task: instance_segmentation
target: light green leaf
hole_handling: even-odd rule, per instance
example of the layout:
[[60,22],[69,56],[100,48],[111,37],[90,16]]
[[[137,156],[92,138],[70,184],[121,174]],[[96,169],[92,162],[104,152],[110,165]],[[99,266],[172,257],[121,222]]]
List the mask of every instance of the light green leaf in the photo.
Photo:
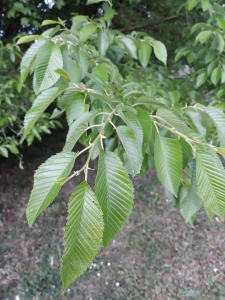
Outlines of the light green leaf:
[[79,15],[74,17],[73,18],[71,30],[74,31],[76,31],[78,29],[82,26],[89,23],[88,18],[88,16]]
[[0,146],[0,155],[6,158],[8,158],[8,150],[4,147]]
[[219,53],[222,53],[223,52],[225,43],[224,40],[223,36],[219,33],[217,31],[216,35],[217,43],[218,43],[218,47],[217,47],[219,51]]
[[24,82],[32,67],[34,63],[35,59],[36,56],[39,50],[46,42],[46,40],[42,39],[41,39],[36,42],[37,43],[32,44],[23,57],[21,63],[20,67],[21,73],[21,79],[20,84],[22,85]]
[[100,30],[98,34],[98,46],[100,53],[101,56],[105,56],[107,50],[109,46],[109,40],[107,34],[104,32],[106,31]]
[[216,86],[219,81],[221,78],[222,71],[221,67],[218,67],[214,69],[212,73],[211,78],[212,83]]
[[85,52],[82,50],[80,50],[78,56],[80,66],[81,70],[80,79],[81,80],[83,79],[85,75],[84,74],[88,72],[88,61],[86,52]]
[[154,46],[154,53],[157,58],[165,64],[167,63],[167,50],[165,46],[162,42],[158,41],[154,41],[153,48]]
[[19,151],[17,147],[15,146],[17,145],[11,144],[9,145],[5,145],[3,146],[9,149],[11,153],[15,154],[19,154]]
[[193,130],[187,126],[186,125],[180,118],[171,111],[169,109],[161,108],[157,111],[157,116],[161,118],[161,120],[163,120],[172,127],[176,129],[177,131],[182,133],[185,135],[187,135],[193,133]]
[[205,108],[205,110],[209,117],[211,118],[215,125],[217,130],[218,134],[222,147],[225,147],[225,116],[224,112],[220,109],[212,106],[209,106]]
[[42,114],[46,109],[53,101],[64,89],[64,87],[55,87],[47,90],[40,94],[35,100],[30,110],[26,113],[24,121],[24,131],[23,136],[21,140],[21,144],[22,143],[36,122],[40,117]]
[[76,93],[71,100],[66,112],[67,121],[70,128],[71,124],[72,126],[73,121],[80,117],[80,115],[82,115],[86,112],[88,111],[89,105],[85,104],[85,98],[84,94],[80,93]]
[[148,42],[144,41],[140,44],[140,46],[138,52],[138,57],[144,69],[147,65],[149,61],[151,56],[152,48]]
[[204,12],[210,9],[212,9],[212,5],[210,4],[209,0],[202,0],[202,8]]
[[142,151],[143,156],[147,148],[152,131],[152,123],[148,112],[140,108],[138,108],[137,111],[137,118],[138,118],[140,123],[142,127],[143,133],[143,138]]
[[66,73],[68,72],[62,69],[59,68],[53,71],[57,73],[68,81],[71,82],[71,79],[68,73]]
[[188,0],[187,5],[188,10],[190,11],[201,1],[199,0]]
[[30,36],[25,36],[19,39],[17,42],[18,45],[24,43],[36,40],[37,39],[43,38],[43,36],[41,35],[28,35]]
[[96,193],[103,212],[104,225],[103,240],[103,244],[105,249],[110,242],[118,232],[128,217],[131,211],[133,203],[133,195],[134,191],[133,188],[132,183],[120,159],[115,153],[111,152],[105,152],[101,151],[99,156],[98,171],[96,181]]
[[180,184],[181,175],[182,171],[182,153],[180,145],[178,141],[163,137],[160,137],[157,133],[155,140],[154,155],[155,159],[155,163],[157,174],[160,180],[167,190],[168,189],[173,195],[177,196],[177,192]]
[[67,152],[72,151],[73,148],[76,143],[82,134],[87,130],[88,122],[93,118],[94,118],[98,111],[94,111],[90,112],[86,112],[77,119],[74,121],[69,130],[66,139],[66,143],[63,150]]
[[180,94],[178,90],[174,90],[176,91],[169,92],[170,99],[173,105],[177,104],[180,98]]
[[196,42],[200,41],[201,44],[205,43],[211,36],[212,36],[213,32],[208,30],[207,31],[203,31],[198,34],[196,38]]
[[193,224],[193,218],[202,206],[202,202],[199,197],[198,195],[197,188],[196,174],[195,165],[194,168],[192,171],[192,183],[190,188],[187,192],[185,196],[185,197],[182,198],[180,202],[180,210],[182,215],[187,223]]
[[37,54],[35,65],[36,82],[37,86],[37,93],[39,93],[44,90],[48,89],[56,83],[60,77],[61,76],[53,71],[58,68],[63,68],[63,61],[61,52],[59,48],[53,43],[49,41],[47,41],[40,49]]
[[105,1],[106,0],[88,0],[87,3],[87,5],[93,4]]
[[137,116],[136,116],[129,112],[125,112],[124,114],[125,120],[124,120],[127,125],[133,130],[134,134],[136,137],[139,145],[142,147],[143,141],[143,132],[142,127]]
[[207,73],[208,72],[204,71],[202,72],[199,74],[198,74],[196,82],[196,88],[198,88],[206,82],[207,78]]
[[223,17],[219,17],[217,21],[220,28],[225,31],[225,19]]
[[63,178],[68,176],[72,169],[76,158],[76,153],[67,153],[63,152],[55,155],[51,157],[44,163],[40,165],[34,176],[34,186],[30,198],[26,212],[28,222],[31,227],[37,217],[46,207],[50,205],[57,195],[61,187],[56,182],[58,179]]
[[54,24],[59,24],[59,22],[54,20],[45,20],[42,22],[42,26]]
[[64,241],[64,246],[65,248],[62,260],[61,276],[63,284],[63,292],[65,291],[69,284],[83,273],[92,262],[99,250],[102,239],[103,231],[103,218],[101,209],[97,199],[94,193],[90,187],[86,182],[82,182],[74,191],[70,198],[68,208],[68,218],[66,226]]
[[121,40],[124,44],[128,53],[134,58],[137,59],[137,49],[135,44],[132,39],[127,37],[123,37]]
[[117,129],[117,133],[127,155],[130,170],[129,170],[133,177],[140,172],[142,164],[142,158],[143,160],[142,153],[142,145],[138,145],[138,141],[133,132],[133,130],[126,126],[118,126]]
[[225,171],[219,159],[218,159],[212,154],[201,151],[196,151],[196,167],[197,181],[198,193],[200,197],[207,209],[216,214],[222,219],[224,219],[225,205]]
[[93,24],[89,24],[85,26],[80,30],[79,34],[80,40],[80,41],[84,43],[88,40],[91,35],[97,30],[97,25]]

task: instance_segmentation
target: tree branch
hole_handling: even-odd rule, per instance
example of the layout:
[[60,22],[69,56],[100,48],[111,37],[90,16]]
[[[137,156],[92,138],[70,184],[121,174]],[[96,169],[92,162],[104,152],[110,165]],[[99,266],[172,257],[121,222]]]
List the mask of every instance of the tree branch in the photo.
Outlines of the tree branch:
[[150,22],[146,24],[139,25],[127,28],[122,28],[118,30],[122,32],[137,30],[138,29],[145,28],[149,26],[154,26],[163,22],[169,21],[173,19],[175,19],[179,17],[178,15],[172,15],[174,16],[170,16],[165,18],[161,21],[157,22]]

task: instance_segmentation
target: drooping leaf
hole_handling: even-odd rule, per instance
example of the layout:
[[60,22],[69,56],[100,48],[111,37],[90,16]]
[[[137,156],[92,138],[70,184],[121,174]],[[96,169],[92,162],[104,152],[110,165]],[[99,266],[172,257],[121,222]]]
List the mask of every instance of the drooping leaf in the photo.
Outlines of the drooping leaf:
[[127,37],[124,37],[121,39],[125,46],[127,51],[133,58],[137,59],[137,49],[135,44],[132,39]]
[[204,71],[200,73],[199,73],[197,77],[196,86],[196,88],[198,88],[204,84],[206,82],[207,78],[207,73],[208,72]]
[[152,131],[152,123],[148,112],[140,108],[138,108],[137,111],[137,118],[138,118],[140,123],[142,127],[143,133],[143,139],[142,150],[143,156],[147,148]]
[[155,41],[153,46],[154,48],[154,53],[157,58],[165,64],[167,63],[167,50],[164,44],[163,43],[159,41]]
[[100,30],[98,34],[98,46],[100,53],[101,56],[105,56],[107,50],[109,46],[109,40],[107,35],[105,31],[101,30]]
[[71,196],[69,201],[68,216],[65,233],[64,242],[64,246],[65,248],[62,260],[61,276],[63,284],[63,293],[71,282],[82,274],[92,262],[99,250],[102,239],[103,231],[103,218],[101,208],[95,195],[91,188],[86,182],[82,182],[75,190]]
[[155,141],[154,154],[155,160],[155,164],[158,176],[163,185],[173,194],[177,197],[177,193],[180,183],[182,168],[182,153],[180,145],[178,141],[156,135]]
[[43,39],[39,39],[36,43],[32,44],[23,57],[21,63],[20,67],[21,73],[21,82],[20,80],[21,85],[23,84],[33,65],[35,60],[35,58],[39,50],[46,42],[47,41]]
[[118,232],[128,217],[131,211],[133,203],[133,187],[128,175],[120,159],[115,153],[111,152],[105,152],[101,151],[99,158],[98,168],[98,172],[96,180],[96,191],[97,197],[102,209],[103,213],[104,224],[103,243],[104,247],[106,248],[110,242]]
[[35,100],[30,110],[26,113],[24,121],[24,131],[23,136],[21,140],[21,144],[22,143],[36,122],[40,117],[42,114],[58,95],[61,94],[64,89],[63,85],[60,88],[54,87],[47,90],[41,93]]
[[209,117],[211,118],[215,125],[217,130],[218,134],[222,147],[225,147],[225,116],[224,112],[220,109],[216,107],[210,106],[209,106],[205,108],[205,110]]
[[62,69],[63,67],[63,61],[61,52],[59,48],[53,43],[49,41],[47,41],[40,49],[37,54],[35,65],[36,82],[37,86],[37,93],[41,93],[40,92],[49,88],[55,84],[60,77],[61,76],[53,71],[59,68]]
[[66,112],[67,121],[70,127],[72,125],[73,121],[80,117],[80,115],[81,115],[88,111],[89,105],[85,104],[84,100],[85,98],[84,94],[80,93],[76,93],[71,100]]
[[225,172],[224,168],[221,163],[220,160],[210,153],[208,153],[201,151],[196,151],[196,169],[197,181],[198,193],[201,199],[208,210],[218,215],[222,219],[224,219],[225,205]]
[[95,24],[87,24],[86,26],[82,27],[82,28],[79,33],[80,41],[84,43],[88,40],[91,35],[97,30],[97,25]]
[[71,79],[68,73],[66,73],[68,72],[62,69],[59,68],[53,71],[57,73],[68,81],[71,82]]
[[63,149],[63,150],[67,152],[72,151],[73,148],[76,143],[82,134],[86,131],[88,123],[98,112],[99,111],[93,111],[91,112],[86,112],[73,122],[68,132],[66,139],[66,143]]
[[36,40],[37,39],[43,38],[43,36],[41,35],[28,35],[30,36],[25,36],[19,39],[17,42],[18,45],[24,43]]
[[75,153],[67,153],[63,152],[55,155],[49,158],[46,162],[39,166],[38,170],[35,172],[34,179],[34,186],[31,194],[26,213],[28,222],[30,226],[32,225],[39,214],[48,206],[49,206],[57,195],[61,187],[56,181],[61,178],[68,176],[72,169],[75,161],[76,155]]
[[216,86],[220,79],[221,79],[222,71],[221,67],[220,66],[216,68],[215,68],[212,73],[211,78],[212,83]]
[[181,199],[180,204],[180,210],[182,215],[187,223],[193,224],[193,218],[202,206],[202,202],[199,197],[198,195],[197,188],[196,174],[195,165],[192,171],[192,181],[190,189],[187,192],[186,196]]
[[147,65],[149,61],[151,56],[152,48],[148,42],[147,41],[143,41],[140,45],[138,52],[138,57],[144,69]]
[[200,41],[201,44],[205,43],[212,35],[213,33],[212,31],[206,30],[207,31],[203,31],[198,34],[196,38],[196,42]]
[[133,130],[134,134],[136,137],[139,145],[142,147],[143,141],[143,132],[142,127],[137,116],[136,116],[129,112],[125,112],[124,114],[127,125]]
[[142,153],[142,145],[138,145],[138,141],[133,132],[133,130],[126,126],[118,126],[117,129],[117,133],[122,144],[124,148],[128,159],[129,165],[129,171],[132,175],[133,177],[140,172],[142,164],[142,158],[143,160]]

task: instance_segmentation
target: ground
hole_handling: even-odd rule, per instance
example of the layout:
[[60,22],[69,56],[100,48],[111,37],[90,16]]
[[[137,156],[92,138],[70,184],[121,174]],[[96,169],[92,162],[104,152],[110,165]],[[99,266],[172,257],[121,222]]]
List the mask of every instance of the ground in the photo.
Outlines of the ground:
[[[154,170],[147,172],[142,179],[138,178],[133,181],[136,190],[133,211],[128,221],[106,250],[101,249],[91,267],[67,289],[65,295],[61,296],[60,266],[63,249],[63,237],[66,221],[68,199],[74,188],[83,180],[82,176],[74,178],[64,186],[54,202],[37,220],[33,227],[29,228],[25,216],[25,211],[33,181],[33,174],[38,165],[54,153],[59,152],[62,147],[63,138],[58,135],[54,135],[40,144],[35,144],[31,149],[26,151],[23,170],[18,169],[13,159],[7,161],[2,159],[0,164],[0,299],[5,300],[96,300],[131,300],[183,300],[190,299],[207,300],[225,300],[225,227],[223,222],[216,218],[213,225],[202,209],[193,227],[186,225],[181,215],[163,193],[162,187],[157,178]],[[96,170],[89,173],[89,183],[93,186]],[[80,168],[85,157],[81,157],[76,163],[76,169]]]

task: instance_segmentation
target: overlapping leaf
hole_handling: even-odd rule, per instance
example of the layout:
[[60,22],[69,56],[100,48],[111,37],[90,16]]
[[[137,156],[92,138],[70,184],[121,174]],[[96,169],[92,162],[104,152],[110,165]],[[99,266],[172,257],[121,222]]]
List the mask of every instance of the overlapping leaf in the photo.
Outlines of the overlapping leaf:
[[37,93],[38,93],[51,87],[55,84],[60,77],[60,75],[53,71],[59,68],[63,69],[63,61],[61,52],[59,48],[53,43],[49,41],[47,41],[40,49],[37,54],[36,60],[35,63],[36,83],[37,87]]
[[40,165],[34,176],[34,185],[28,205],[26,213],[28,222],[30,226],[31,226],[39,214],[48,206],[49,206],[54,199],[57,195],[61,187],[55,182],[59,179],[68,176],[72,169],[75,161],[76,153],[67,153],[63,152],[50,157],[44,164]]
[[63,292],[67,288],[70,283],[84,272],[91,263],[99,250],[102,239],[103,229],[103,220],[101,208],[95,195],[89,185],[85,182],[82,182],[75,190],[71,196],[69,202],[68,217],[65,234],[64,241],[65,250],[63,256],[61,274],[63,285]]
[[198,193],[200,197],[207,209],[216,214],[222,219],[224,218],[225,206],[225,171],[219,159],[210,153],[208,153],[201,151],[196,151],[196,167],[197,181]]
[[126,126],[118,126],[117,129],[117,133],[125,150],[129,164],[129,171],[132,175],[133,177],[140,172],[142,164],[142,158],[143,160],[142,153],[142,145],[139,145],[138,142],[137,138],[136,138],[132,129]]
[[180,183],[182,168],[182,153],[180,145],[178,141],[156,135],[155,141],[154,152],[155,164],[158,176],[163,185],[173,194],[177,197],[177,193]]
[[62,85],[60,88],[54,87],[47,90],[40,94],[35,100],[31,108],[27,113],[25,116],[24,123],[24,131],[23,136],[21,142],[23,142],[27,135],[30,131],[36,122],[40,117],[42,114],[46,109],[61,92],[65,89]]
[[96,180],[96,191],[97,197],[102,209],[103,213],[104,223],[103,244],[105,248],[107,247],[110,242],[114,237],[120,229],[126,220],[129,215],[132,208],[133,202],[133,187],[128,175],[120,159],[115,153],[111,152],[104,152],[102,151],[99,157],[98,172]]

